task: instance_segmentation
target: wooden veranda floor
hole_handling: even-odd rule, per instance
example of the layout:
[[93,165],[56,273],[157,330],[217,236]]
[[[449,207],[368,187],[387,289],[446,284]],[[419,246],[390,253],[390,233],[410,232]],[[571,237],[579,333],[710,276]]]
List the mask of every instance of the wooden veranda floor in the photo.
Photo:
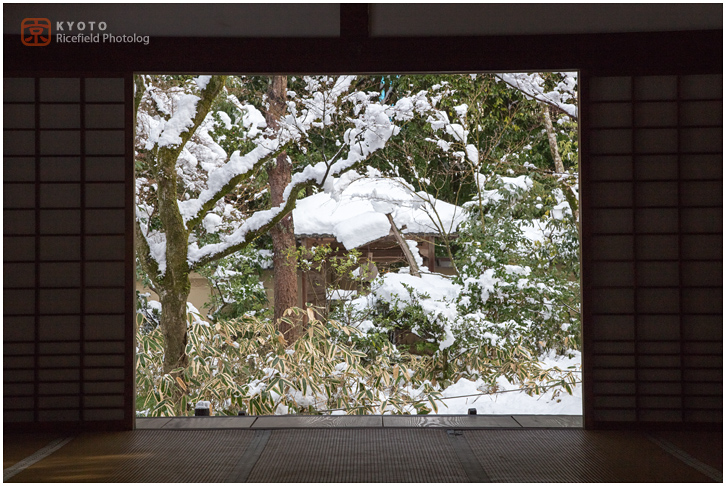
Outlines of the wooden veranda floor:
[[206,417],[138,419],[137,430],[125,432],[83,433],[76,435],[46,434],[4,434],[4,481],[19,482],[370,482],[722,482],[722,431],[684,432],[587,431],[581,428],[577,417],[558,416],[440,417],[327,417],[333,420],[299,417]]

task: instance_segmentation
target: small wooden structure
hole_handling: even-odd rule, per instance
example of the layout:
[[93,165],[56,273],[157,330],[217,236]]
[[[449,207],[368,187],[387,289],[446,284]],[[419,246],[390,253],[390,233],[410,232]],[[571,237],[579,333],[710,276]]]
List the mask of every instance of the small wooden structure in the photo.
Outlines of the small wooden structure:
[[[364,280],[370,281],[377,276],[379,269],[398,263],[406,264],[406,259],[394,236],[392,234],[367,243],[356,248],[361,254],[361,264],[364,268],[366,263],[374,265],[368,267],[367,276]],[[328,300],[326,288],[330,278],[329,271],[302,271],[301,280],[301,291],[303,304],[310,303],[316,306],[326,307]],[[432,272],[451,273],[450,258],[436,258],[435,253],[435,238],[440,235],[426,234],[414,234],[406,233],[406,239],[416,241],[423,263]],[[333,257],[343,257],[349,252],[333,235],[298,235],[299,246],[309,249],[324,245],[330,245]],[[354,282],[343,282],[342,286],[349,290],[359,290]]]
[[[465,209],[418,191],[403,180],[371,174],[353,179],[334,179],[330,192],[322,191],[299,200],[293,214],[296,238],[300,247],[309,249],[316,246],[329,245],[333,251],[331,257],[343,257],[354,248],[361,253],[361,270],[365,270],[364,282],[373,280],[378,270],[399,262],[412,268],[412,275],[418,273],[416,267],[423,265],[433,272],[441,272],[442,266],[435,256],[435,241],[445,232],[450,236],[465,218]],[[333,273],[321,267],[319,271],[305,271],[301,277],[301,305],[308,303],[327,308],[329,303],[326,293],[326,284],[330,284]],[[360,290],[361,282],[338,282],[338,288],[350,291]],[[412,255],[412,246],[405,241],[417,241],[418,255]]]

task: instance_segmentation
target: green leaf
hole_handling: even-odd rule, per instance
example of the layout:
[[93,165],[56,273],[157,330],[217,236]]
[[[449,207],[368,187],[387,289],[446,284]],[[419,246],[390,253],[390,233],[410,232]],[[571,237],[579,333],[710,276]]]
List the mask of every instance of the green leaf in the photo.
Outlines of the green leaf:
[[432,406],[432,410],[436,413],[438,412],[438,407],[435,400],[430,396],[426,398],[431,405]]

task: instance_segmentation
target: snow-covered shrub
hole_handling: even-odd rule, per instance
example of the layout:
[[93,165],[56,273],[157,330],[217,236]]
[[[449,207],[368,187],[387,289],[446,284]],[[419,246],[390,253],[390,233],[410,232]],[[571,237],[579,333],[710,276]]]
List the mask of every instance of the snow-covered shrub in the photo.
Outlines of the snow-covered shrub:
[[[558,355],[575,356],[580,346],[578,229],[576,220],[556,180],[534,174],[523,174],[515,177],[491,177],[481,188],[481,199],[468,205],[469,218],[458,230],[455,258],[458,274],[452,277],[424,272],[420,278],[407,274],[406,269],[382,275],[372,283],[369,294],[353,299],[334,316],[363,331],[372,342],[387,338],[396,345],[399,351],[432,356],[427,378],[443,387],[455,384],[460,378],[488,383],[487,391],[497,391],[499,379],[504,378],[532,393],[551,388],[569,391],[580,378],[571,371],[561,373],[542,361]],[[375,352],[375,346],[371,345],[368,352]]]
[[288,314],[291,323],[300,322],[301,313],[308,319],[305,332],[291,345],[270,321],[249,316],[209,324],[190,306],[187,351],[189,366],[185,369],[174,370],[179,376],[163,373],[163,341],[158,327],[149,333],[137,333],[136,377],[137,393],[137,413],[141,416],[178,416],[192,414],[191,405],[199,401],[210,401],[215,414],[236,414],[240,409],[254,415],[300,413],[380,414],[385,413],[427,413],[436,409],[440,394],[425,377],[429,365],[424,358],[399,353],[388,343],[382,344],[380,353],[370,356],[356,348],[360,334],[358,330],[331,320],[322,319],[313,309],[289,309]]
[[454,301],[459,289],[447,276],[423,272],[421,277],[410,275],[407,266],[396,272],[385,273],[372,282],[368,293],[353,300],[334,316],[367,333],[368,337],[383,334],[401,350],[415,354],[433,355],[441,346],[446,347],[448,343],[450,320],[454,317],[456,310]]
[[261,278],[263,270],[271,266],[271,257],[269,251],[249,247],[244,250],[230,255],[199,269],[199,273],[207,279],[213,289],[208,304],[210,317],[215,321],[221,318],[233,318],[242,316],[246,314],[263,315],[270,312],[268,300]]
[[137,290],[136,293],[137,298],[136,323],[136,329],[140,332],[147,334],[159,326],[160,320],[161,307],[158,301],[150,300],[149,301],[150,293],[142,293]]
[[459,250],[456,255],[459,274],[455,280],[463,287],[458,303],[460,313],[471,325],[456,327],[463,339],[473,339],[471,327],[475,327],[480,340],[482,331],[489,333],[488,340],[493,343],[502,340],[511,344],[521,339],[528,349],[537,354],[552,350],[559,354],[578,349],[580,344],[578,227],[565,198],[546,181],[536,181],[528,188],[512,188],[497,181],[492,189],[499,196],[484,207],[483,225],[479,207],[472,205],[470,220],[461,227],[458,240]]
[[[241,330],[231,322],[220,322],[212,324],[203,320],[198,311],[189,304],[187,313],[189,337],[186,349],[190,364],[185,370],[181,368],[173,372],[180,372],[181,376],[163,372],[164,342],[161,330],[157,325],[151,332],[137,331],[136,340],[137,346],[135,363],[136,373],[137,411],[138,416],[179,416],[193,414],[191,408],[197,401],[210,401],[216,413],[231,408],[243,392],[239,377],[245,366],[245,356],[241,347],[237,340],[242,337]],[[155,301],[155,306],[160,307],[159,303]]]

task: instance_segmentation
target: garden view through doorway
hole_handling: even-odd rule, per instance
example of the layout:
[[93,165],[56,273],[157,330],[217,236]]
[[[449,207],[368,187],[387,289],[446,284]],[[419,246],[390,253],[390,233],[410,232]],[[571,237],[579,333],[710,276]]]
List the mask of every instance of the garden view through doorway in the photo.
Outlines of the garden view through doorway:
[[136,409],[139,417],[193,415],[195,404],[207,402],[215,415],[322,414],[464,414],[473,407],[480,414],[582,415],[578,174],[578,88],[576,72],[346,76],[256,76],[136,75],[135,80],[135,124],[137,291]]

